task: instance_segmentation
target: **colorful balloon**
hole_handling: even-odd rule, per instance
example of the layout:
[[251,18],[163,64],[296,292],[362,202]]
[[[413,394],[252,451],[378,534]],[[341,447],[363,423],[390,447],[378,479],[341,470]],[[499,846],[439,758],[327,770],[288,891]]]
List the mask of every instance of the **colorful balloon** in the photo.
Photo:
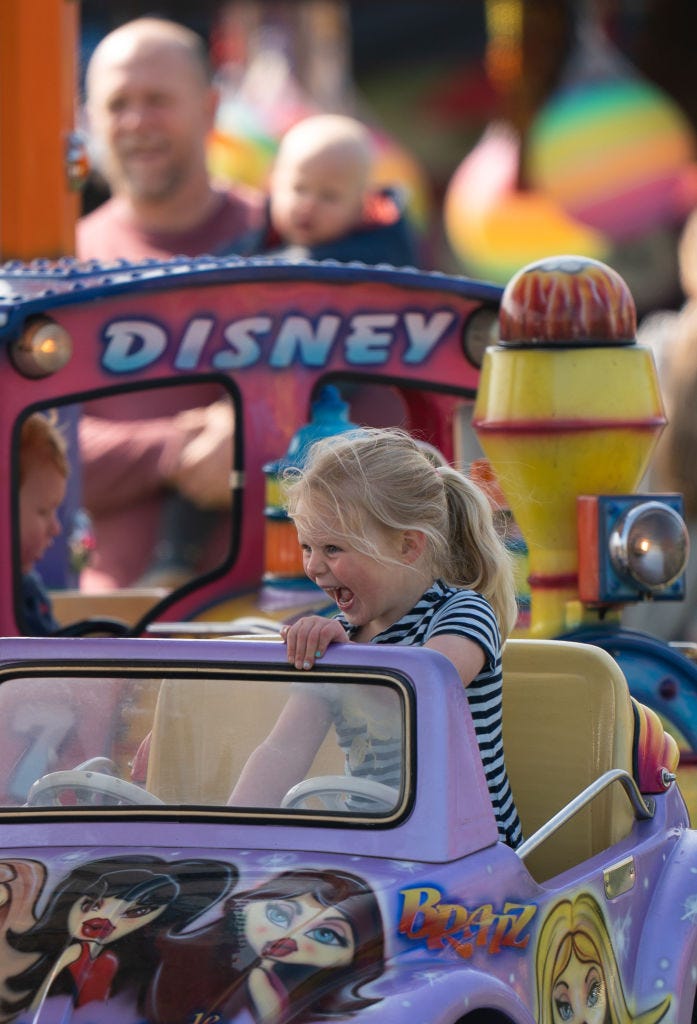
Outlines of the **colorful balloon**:
[[571,215],[616,240],[644,233],[657,225],[680,222],[695,201],[693,182],[696,145],[693,129],[677,105],[659,89],[638,77],[576,85],[551,97],[535,119],[527,139],[527,169],[531,187],[540,190],[558,202]]

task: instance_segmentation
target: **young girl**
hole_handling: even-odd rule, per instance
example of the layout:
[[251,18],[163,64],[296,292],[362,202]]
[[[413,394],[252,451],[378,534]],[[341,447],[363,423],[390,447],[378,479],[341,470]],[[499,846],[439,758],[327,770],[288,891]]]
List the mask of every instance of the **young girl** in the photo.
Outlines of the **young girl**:
[[[501,645],[516,620],[516,605],[512,569],[508,553],[495,530],[488,500],[473,483],[448,466],[435,466],[426,451],[405,432],[394,429],[361,429],[320,441],[313,446],[305,469],[288,481],[288,510],[296,525],[306,574],[338,604],[337,617],[306,616],[283,630],[289,661],[298,669],[309,670],[333,642],[420,645],[440,652],[453,662],[466,688],[501,839],[515,847],[521,840],[521,829],[504,765],[502,738],[502,690]],[[330,721],[318,722],[308,706],[313,697],[300,691],[292,696],[270,735],[250,757],[230,798],[231,805],[269,804],[270,787],[278,787],[277,799],[307,771]]]
[[248,256],[263,254],[279,255],[289,259],[308,258],[316,260],[334,259],[340,262],[360,261],[371,264],[389,263],[395,266],[418,265],[418,248],[400,197],[393,189],[374,187],[372,180],[376,153],[371,131],[357,119],[334,113],[323,113],[307,117],[296,123],[283,135],[270,177],[269,190],[263,225],[236,239],[221,253]]

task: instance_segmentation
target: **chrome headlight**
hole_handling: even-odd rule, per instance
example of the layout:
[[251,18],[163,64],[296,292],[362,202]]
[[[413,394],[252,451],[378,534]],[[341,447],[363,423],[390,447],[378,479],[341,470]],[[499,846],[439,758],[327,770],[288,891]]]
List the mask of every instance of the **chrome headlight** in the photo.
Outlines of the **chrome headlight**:
[[578,534],[579,596],[582,602],[593,605],[615,605],[650,598],[658,600],[682,600],[685,595],[684,573],[689,555],[689,537],[683,514],[683,500],[680,494],[579,496],[578,501]]
[[628,509],[619,519],[610,533],[608,544],[611,562],[616,572],[632,581],[649,593],[664,589],[674,582],[685,570],[689,549],[689,541],[685,522],[675,509],[658,501],[650,500]]

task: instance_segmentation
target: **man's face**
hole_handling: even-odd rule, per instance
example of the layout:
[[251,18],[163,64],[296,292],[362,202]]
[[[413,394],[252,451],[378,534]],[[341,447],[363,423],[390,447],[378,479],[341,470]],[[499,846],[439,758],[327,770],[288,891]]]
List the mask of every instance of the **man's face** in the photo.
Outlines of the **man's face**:
[[90,76],[89,116],[105,175],[114,194],[125,194],[137,201],[156,202],[171,198],[205,163],[205,141],[212,124],[215,108],[215,93],[204,80],[201,72],[187,55],[173,46],[138,48],[135,52],[104,54]]

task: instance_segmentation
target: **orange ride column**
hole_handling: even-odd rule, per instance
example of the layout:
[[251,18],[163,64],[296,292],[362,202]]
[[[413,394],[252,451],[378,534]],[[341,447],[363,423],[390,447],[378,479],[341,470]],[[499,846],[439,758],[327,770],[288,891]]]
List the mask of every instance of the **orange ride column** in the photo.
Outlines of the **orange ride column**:
[[0,262],[12,259],[29,260],[36,257],[54,258],[74,253],[74,231],[78,210],[78,197],[69,180],[66,156],[75,122],[79,4],[76,0],[2,0],[0,43]]
[[[500,343],[486,350],[474,413],[474,426],[528,547],[531,602],[530,637],[551,637],[566,630],[569,602],[578,603],[577,495],[634,493],[641,479],[665,418],[652,352],[636,343],[636,311],[630,291],[621,276],[601,262],[584,257],[560,256],[530,264],[517,273],[505,288],[500,311]],[[598,612],[586,608],[583,621],[596,621]]]

